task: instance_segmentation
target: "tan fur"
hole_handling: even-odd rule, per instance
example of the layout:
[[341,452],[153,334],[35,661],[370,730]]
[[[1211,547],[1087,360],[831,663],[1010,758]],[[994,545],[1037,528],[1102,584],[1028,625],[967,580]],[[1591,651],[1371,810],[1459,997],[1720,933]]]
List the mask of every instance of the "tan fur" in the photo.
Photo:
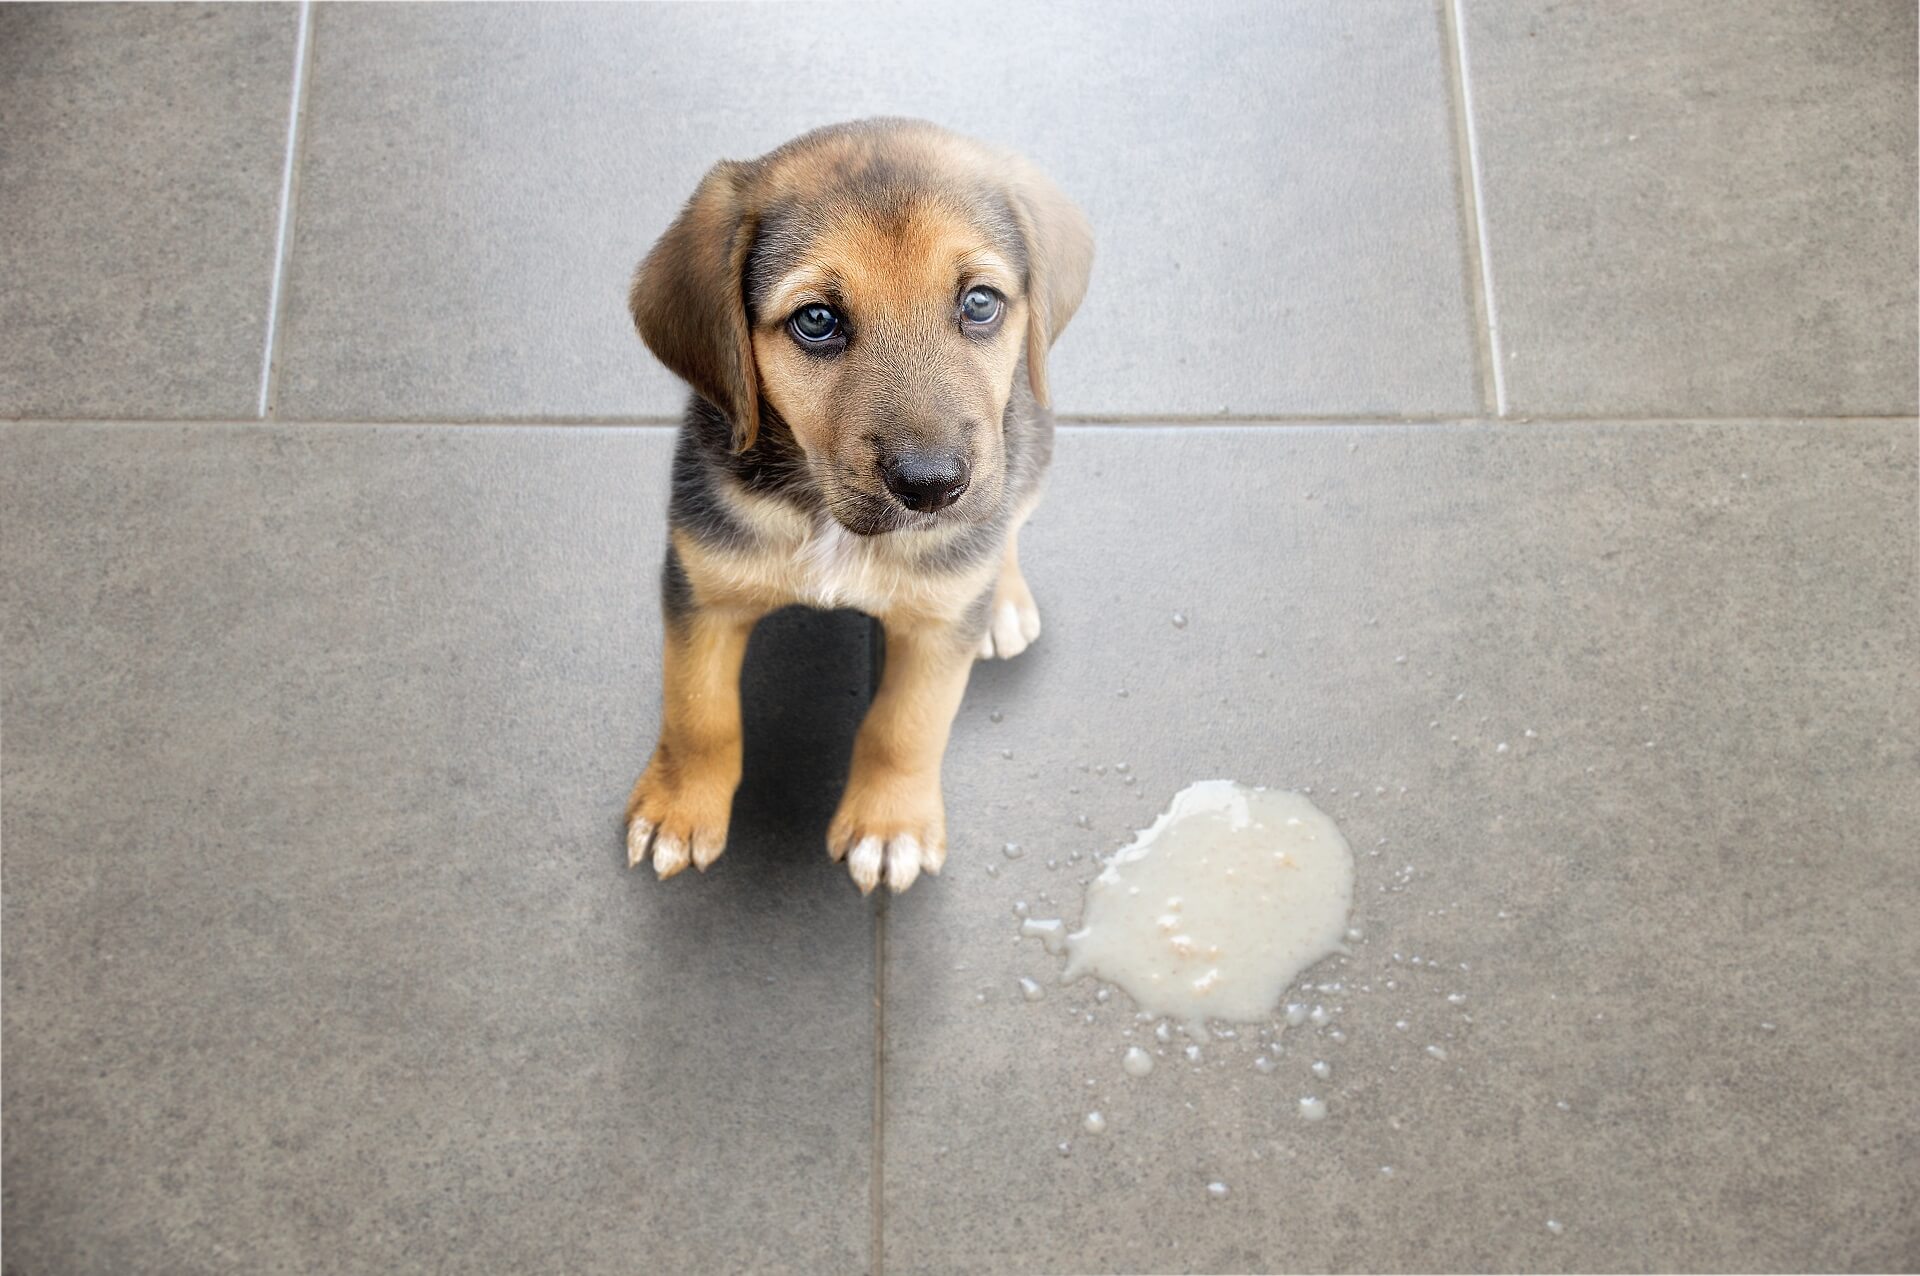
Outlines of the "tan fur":
[[714,608],[700,611],[682,628],[669,627],[663,655],[663,726],[653,757],[631,793],[628,805],[630,867],[646,859],[652,837],[655,868],[662,878],[674,875],[690,861],[704,871],[724,848],[732,801],[743,762],[738,684],[748,638],[760,612]]

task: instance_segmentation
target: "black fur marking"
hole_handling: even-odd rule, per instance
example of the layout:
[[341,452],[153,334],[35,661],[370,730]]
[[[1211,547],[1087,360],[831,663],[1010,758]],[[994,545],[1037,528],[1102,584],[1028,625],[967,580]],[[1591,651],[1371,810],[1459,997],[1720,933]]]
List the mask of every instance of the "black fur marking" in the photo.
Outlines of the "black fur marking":
[[692,587],[676,548],[669,544],[663,565],[661,581],[661,596],[663,612],[669,626],[677,628],[698,608]]
[[770,406],[763,403],[760,435],[754,447],[741,454],[733,450],[731,423],[722,411],[697,396],[691,400],[681,428],[673,460],[669,523],[703,543],[730,548],[751,548],[756,540],[754,532],[731,513],[721,486],[730,481],[751,494],[786,500],[803,511],[818,509],[821,502],[808,475],[805,460],[787,425]]

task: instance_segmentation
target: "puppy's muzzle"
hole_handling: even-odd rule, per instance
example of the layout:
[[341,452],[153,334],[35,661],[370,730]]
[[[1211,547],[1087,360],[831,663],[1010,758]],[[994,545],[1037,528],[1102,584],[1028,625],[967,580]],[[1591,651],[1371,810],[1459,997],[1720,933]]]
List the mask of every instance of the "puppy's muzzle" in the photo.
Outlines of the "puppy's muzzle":
[[880,468],[887,488],[908,510],[921,513],[935,512],[950,506],[964,494],[970,484],[971,470],[967,457],[956,451],[928,450],[897,453],[882,460]]

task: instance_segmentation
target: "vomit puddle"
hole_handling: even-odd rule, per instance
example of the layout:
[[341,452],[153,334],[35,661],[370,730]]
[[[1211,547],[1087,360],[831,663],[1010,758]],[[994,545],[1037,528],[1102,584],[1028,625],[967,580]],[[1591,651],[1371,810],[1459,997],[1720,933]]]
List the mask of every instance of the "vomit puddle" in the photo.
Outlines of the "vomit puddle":
[[[1063,937],[1068,959],[1063,980],[1092,975],[1122,987],[1143,1013],[1174,1018],[1204,1038],[1204,1020],[1265,1020],[1302,971],[1342,948],[1353,897],[1355,870],[1349,845],[1331,820],[1300,793],[1262,789],[1217,779],[1195,783],[1177,793],[1166,812],[1111,859],[1087,889],[1081,929]],[[1039,936],[1056,953],[1059,936],[1028,920],[1022,933]]]

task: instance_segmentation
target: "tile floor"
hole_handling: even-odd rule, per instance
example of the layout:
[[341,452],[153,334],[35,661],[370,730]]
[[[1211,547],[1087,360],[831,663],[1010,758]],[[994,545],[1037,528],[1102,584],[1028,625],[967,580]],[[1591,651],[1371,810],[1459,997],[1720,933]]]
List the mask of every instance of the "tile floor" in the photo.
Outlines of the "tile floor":
[[[850,6],[0,7],[0,775],[6,1272],[1911,1269],[1920,1263],[1920,1039],[1905,991],[1920,971],[1920,449],[1916,445],[1915,8],[1903,0],[1554,4],[1546,0],[1308,1],[1195,9],[1107,4],[920,10]],[[626,274],[705,167],[837,117],[923,114],[1027,150],[1085,204],[1101,240],[1092,291],[1054,361],[1063,428],[1053,488],[1022,545],[1049,628],[1031,654],[977,672],[947,762],[951,866],[895,901],[862,901],[819,845],[873,672],[870,627],[856,616],[787,612],[761,628],[746,672],[750,758],[726,858],[667,884],[622,871],[621,802],[657,723],[657,571],[677,384],[647,361],[621,310]],[[1359,851],[1359,944],[1310,975],[1334,1022],[1282,1032],[1276,1069],[1256,1071],[1253,1031],[1130,1079],[1117,1061],[1151,1030],[1018,935],[1015,901],[1073,919],[1094,854],[1114,848],[1195,777],[1310,788]],[[1309,1087],[1333,1110],[1316,1126],[1294,1115]]]

